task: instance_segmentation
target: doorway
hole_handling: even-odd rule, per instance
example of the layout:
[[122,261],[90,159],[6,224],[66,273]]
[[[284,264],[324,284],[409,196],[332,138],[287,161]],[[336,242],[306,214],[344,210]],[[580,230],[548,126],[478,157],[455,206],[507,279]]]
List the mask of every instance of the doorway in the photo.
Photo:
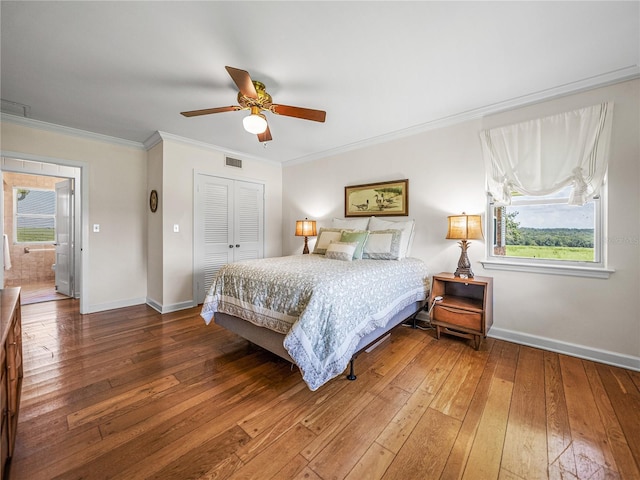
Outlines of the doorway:
[[69,240],[72,236],[73,228],[72,202],[73,180],[68,178],[12,172],[3,172],[3,228],[4,278],[3,287],[21,286],[21,304],[28,304],[69,298],[74,296],[72,277],[69,273],[73,271],[73,257],[70,253]]
[[[86,303],[86,262],[83,261],[84,245],[88,243],[87,212],[85,207],[88,203],[88,190],[83,186],[88,184],[88,167],[86,163],[72,160],[60,159],[35,155],[0,151],[0,176],[10,173],[30,174],[36,177],[55,177],[72,181],[74,193],[69,199],[70,205],[70,229],[68,243],[71,266],[69,272],[72,289],[67,298],[72,297],[79,300],[79,309],[81,314],[88,313]],[[12,261],[0,253],[0,257],[3,261],[0,267],[0,286],[4,286],[7,269],[6,260]],[[0,225],[4,226],[5,215],[4,186],[3,182],[3,193],[0,197]],[[13,211],[9,210],[9,215],[13,215]],[[3,252],[10,251],[7,247]],[[6,240],[9,244],[9,234]]]

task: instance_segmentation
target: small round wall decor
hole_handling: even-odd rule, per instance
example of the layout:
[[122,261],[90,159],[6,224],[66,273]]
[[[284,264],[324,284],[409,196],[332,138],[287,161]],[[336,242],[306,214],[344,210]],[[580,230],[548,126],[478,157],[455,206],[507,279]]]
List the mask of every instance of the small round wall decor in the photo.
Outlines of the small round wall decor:
[[158,195],[156,190],[154,189],[155,190],[151,190],[149,202],[151,212],[156,212],[158,207]]

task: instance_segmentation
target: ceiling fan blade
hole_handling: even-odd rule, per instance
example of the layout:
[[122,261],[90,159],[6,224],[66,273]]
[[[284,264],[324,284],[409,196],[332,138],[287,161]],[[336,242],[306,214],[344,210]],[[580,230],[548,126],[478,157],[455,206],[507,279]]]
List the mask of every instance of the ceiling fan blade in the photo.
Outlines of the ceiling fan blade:
[[191,111],[181,112],[182,115],[186,117],[190,117],[204,115],[219,113],[233,111],[241,110],[243,108],[239,106],[228,106],[226,107],[221,107]]
[[237,86],[239,90],[244,96],[252,98],[258,98],[258,95],[256,91],[255,87],[249,74],[247,71],[239,69],[232,67],[226,66],[225,68]]
[[324,122],[326,117],[326,112],[324,111],[305,108],[276,104],[273,104],[270,108],[271,111],[276,114],[320,122]]
[[271,133],[268,125],[266,129],[263,133],[256,135],[258,136],[258,140],[261,142],[271,141],[272,139]]

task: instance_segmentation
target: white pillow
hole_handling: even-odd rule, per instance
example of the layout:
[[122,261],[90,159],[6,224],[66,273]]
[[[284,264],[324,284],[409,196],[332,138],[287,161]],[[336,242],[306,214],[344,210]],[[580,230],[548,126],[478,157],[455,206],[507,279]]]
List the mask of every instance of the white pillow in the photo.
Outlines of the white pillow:
[[370,232],[369,236],[365,244],[363,254],[363,259],[390,260],[400,260],[400,248],[402,236],[402,230],[391,229],[389,230],[380,230]]
[[332,218],[332,228],[338,228],[354,230],[366,230],[369,222],[369,217],[362,217],[364,218],[348,219],[344,219]]
[[382,220],[376,217],[371,217],[369,221],[369,231],[396,229],[402,230],[402,236],[400,248],[400,259],[410,255],[414,232],[415,220],[399,221],[392,221]]
[[336,228],[320,228],[313,252],[315,254],[325,254],[326,251],[329,245],[332,241],[339,241],[342,233],[342,229]]
[[352,261],[354,253],[358,245],[358,242],[331,242],[326,250],[325,256],[327,258],[345,261]]

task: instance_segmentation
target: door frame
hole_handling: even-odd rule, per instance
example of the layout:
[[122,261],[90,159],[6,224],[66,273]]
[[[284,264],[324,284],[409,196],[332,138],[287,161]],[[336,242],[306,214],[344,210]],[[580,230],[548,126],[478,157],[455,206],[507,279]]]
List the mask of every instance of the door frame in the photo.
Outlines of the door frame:
[[[88,244],[89,233],[88,224],[88,165],[84,162],[42,156],[9,151],[0,150],[0,171],[66,178],[74,178],[74,246],[73,250],[74,260],[74,293],[79,300],[79,309],[81,314],[89,313],[87,309],[87,293],[89,289],[88,280],[88,252],[83,246]],[[4,226],[4,210],[0,209],[0,221]],[[0,268],[0,282],[4,283],[4,270]]]

